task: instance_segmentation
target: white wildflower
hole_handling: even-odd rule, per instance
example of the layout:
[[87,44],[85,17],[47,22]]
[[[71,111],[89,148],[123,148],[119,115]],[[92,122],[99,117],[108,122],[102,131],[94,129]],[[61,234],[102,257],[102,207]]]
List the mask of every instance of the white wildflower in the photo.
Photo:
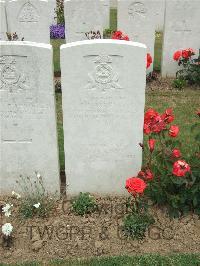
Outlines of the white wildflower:
[[40,179],[41,177],[40,173],[36,173],[37,178]]
[[2,208],[2,212],[6,215],[4,216],[9,217],[11,214],[11,210],[10,210],[13,205],[14,204],[7,204]]
[[17,193],[14,191],[12,191],[12,196],[16,197],[17,199],[21,198],[21,195]]
[[39,208],[40,207],[40,203],[38,202],[39,203],[32,205],[36,208]]
[[6,236],[10,236],[11,232],[12,234],[13,226],[9,223],[5,223],[2,227],[2,233]]

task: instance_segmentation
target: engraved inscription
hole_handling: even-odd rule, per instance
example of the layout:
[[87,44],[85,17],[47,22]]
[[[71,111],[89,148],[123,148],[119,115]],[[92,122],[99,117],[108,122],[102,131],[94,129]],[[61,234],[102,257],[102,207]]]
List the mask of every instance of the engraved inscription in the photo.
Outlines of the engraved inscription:
[[188,22],[187,24],[186,20],[182,20],[182,21],[178,23],[180,24],[175,25],[175,30],[173,31],[184,34],[185,33],[190,33],[192,31],[188,26]]
[[8,120],[6,122],[5,119],[3,125],[4,123],[2,134],[2,143],[5,144],[31,144],[32,142],[32,138],[30,137],[32,130],[31,125],[24,127],[24,125],[22,122],[14,120],[12,122]]
[[[11,91],[14,89],[22,90],[28,88],[27,81],[25,76],[19,69],[17,65],[17,56],[0,56],[0,91],[3,90],[8,89]],[[20,58],[24,58],[26,57],[22,57]]]
[[100,90],[105,92],[106,91],[112,89],[122,89],[122,88],[118,82],[118,75],[114,70],[112,66],[112,60],[111,56],[104,55],[100,55],[96,57],[94,61],[95,66],[93,72],[88,74],[89,78],[86,88],[90,90]]
[[145,5],[141,2],[134,2],[130,4],[128,8],[128,12],[129,16],[134,18],[140,16],[138,17],[142,17],[144,18],[146,16],[147,10],[145,7]]
[[37,10],[30,2],[26,2],[28,3],[25,3],[21,9],[18,17],[18,21],[21,22],[38,22],[39,18],[39,15]]

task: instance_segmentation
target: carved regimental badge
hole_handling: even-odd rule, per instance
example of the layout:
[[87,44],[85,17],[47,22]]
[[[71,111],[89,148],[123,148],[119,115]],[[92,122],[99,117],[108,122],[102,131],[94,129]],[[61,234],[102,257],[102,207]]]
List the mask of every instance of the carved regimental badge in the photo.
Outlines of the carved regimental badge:
[[0,90],[2,90],[7,89],[11,91],[14,90],[22,90],[27,88],[25,76],[17,69],[16,65],[17,63],[14,57],[12,56],[0,56]]
[[20,22],[38,22],[39,18],[38,12],[36,8],[29,2],[28,2],[24,4],[21,9],[19,13],[18,20]]
[[112,65],[112,61],[111,56],[103,55],[99,55],[94,59],[95,68],[93,72],[88,74],[89,78],[86,88],[92,90],[96,90],[107,91],[113,89],[113,90],[118,89],[122,89],[122,88],[118,82],[118,74],[113,70]]
[[134,2],[130,4],[128,8],[128,12],[129,16],[134,17],[132,18],[136,18],[137,16],[145,18],[144,17],[146,16],[147,10],[145,7],[145,5],[141,2]]

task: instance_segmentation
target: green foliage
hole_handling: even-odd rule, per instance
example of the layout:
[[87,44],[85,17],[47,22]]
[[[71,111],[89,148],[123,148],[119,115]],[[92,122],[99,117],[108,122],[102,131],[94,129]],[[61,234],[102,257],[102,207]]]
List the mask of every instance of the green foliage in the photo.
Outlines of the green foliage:
[[[47,217],[55,206],[55,195],[50,196],[46,191],[43,184],[42,177],[37,178],[39,177],[36,176],[35,180],[30,179],[32,178],[27,177],[23,177],[21,176],[19,181],[17,181],[22,193],[22,197],[19,201],[19,212],[22,217],[27,218],[31,218],[35,216],[40,217]],[[36,206],[37,207],[33,206],[38,203],[38,207]]]
[[185,80],[190,85],[200,85],[200,54],[199,57],[196,59],[188,58],[190,59],[184,58],[180,59],[179,62],[179,66],[183,66],[182,67],[181,69],[177,71],[176,75],[177,79]]
[[105,29],[103,33],[103,38],[106,39],[110,39],[113,33],[112,29],[108,28],[109,29]]
[[57,7],[55,11],[56,13],[57,23],[60,24],[65,24],[64,11],[64,0],[57,0]]
[[173,80],[172,85],[173,87],[178,89],[181,90],[186,86],[186,80],[181,78],[175,78],[177,79]]
[[[199,137],[200,119],[199,122],[194,124],[190,131],[194,133],[196,129],[196,136],[194,135],[195,140],[195,144],[193,148],[193,153],[184,155],[182,154],[180,158],[173,158],[172,153],[173,148],[180,148],[186,144],[182,143],[176,139],[168,137],[167,131],[162,132],[159,134],[151,134],[157,140],[155,150],[151,153],[147,147],[145,147],[146,158],[145,163],[151,169],[154,174],[154,178],[152,182],[150,182],[148,187],[146,191],[147,195],[156,203],[160,205],[167,205],[169,216],[176,218],[189,213],[189,212],[193,212],[200,215],[200,135]],[[191,170],[182,176],[175,176],[172,171],[174,163],[178,160],[182,160],[186,161],[189,165]]]
[[92,213],[93,212],[97,209],[97,205],[93,196],[92,196],[88,193],[84,193],[80,192],[79,196],[75,197],[72,201],[72,210],[77,214],[82,216],[86,214]]
[[124,218],[123,223],[123,229],[126,235],[129,236],[134,239],[142,239],[145,237],[145,233],[150,225],[154,223],[154,220],[152,216],[148,214],[142,213],[132,212],[134,213],[129,214]]

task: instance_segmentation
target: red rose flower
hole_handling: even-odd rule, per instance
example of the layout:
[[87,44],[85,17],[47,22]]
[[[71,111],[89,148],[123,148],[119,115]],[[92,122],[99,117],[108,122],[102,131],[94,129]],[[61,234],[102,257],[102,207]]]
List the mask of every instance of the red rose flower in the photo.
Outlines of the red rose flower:
[[171,108],[167,108],[169,109],[166,109],[165,113],[161,115],[161,117],[165,123],[169,123],[173,122],[174,118],[173,111]]
[[176,137],[178,135],[179,131],[179,127],[175,125],[172,125],[169,130],[169,135],[172,137]]
[[112,38],[113,39],[121,39],[122,33],[121,31],[117,31],[113,33]]
[[153,109],[148,109],[146,113],[145,112],[144,123],[144,134],[157,133],[158,133],[165,129],[166,128],[166,124],[165,123],[159,114]]
[[148,142],[148,146],[151,153],[153,152],[155,145],[156,140],[154,139],[149,139]]
[[130,193],[134,196],[136,196],[138,194],[143,194],[144,190],[145,190],[147,185],[146,184],[142,179],[135,177],[131,177],[126,180],[126,188],[129,193]]
[[178,61],[182,55],[182,52],[179,50],[175,52],[173,56],[173,59],[176,61]]
[[175,158],[177,158],[181,157],[181,153],[179,149],[174,149],[172,152],[172,156]]
[[123,38],[123,40],[129,41],[129,38],[126,34]]
[[175,162],[173,166],[173,170],[172,173],[177,176],[179,177],[186,176],[184,175],[188,172],[190,172],[190,166],[183,160],[179,160]]
[[113,33],[112,38],[111,36],[112,39],[123,40],[129,41],[129,37],[128,36],[123,34],[122,31],[115,31],[117,32]]
[[147,54],[147,61],[146,68],[149,68],[152,62],[152,58],[150,54],[148,52]]
[[182,57],[186,59],[187,59],[193,55],[195,55],[195,53],[193,49],[191,48],[187,48],[189,49],[182,50]]

